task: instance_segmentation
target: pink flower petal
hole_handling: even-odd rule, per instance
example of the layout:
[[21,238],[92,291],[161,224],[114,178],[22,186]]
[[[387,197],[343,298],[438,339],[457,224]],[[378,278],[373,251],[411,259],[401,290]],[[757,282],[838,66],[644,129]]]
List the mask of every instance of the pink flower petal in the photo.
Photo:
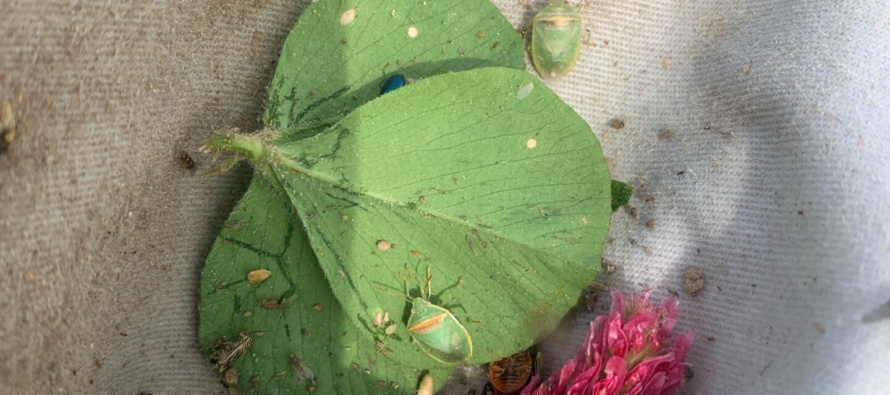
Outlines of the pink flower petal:
[[590,332],[575,357],[543,382],[536,375],[521,394],[525,395],[563,395],[567,394],[590,395],[676,395],[684,383],[685,358],[694,339],[694,334],[690,332],[681,335],[671,342],[671,333],[677,321],[679,304],[676,298],[668,298],[655,305],[649,302],[650,290],[641,294],[626,296],[618,292],[612,292],[612,304],[609,315],[596,317],[590,324]]

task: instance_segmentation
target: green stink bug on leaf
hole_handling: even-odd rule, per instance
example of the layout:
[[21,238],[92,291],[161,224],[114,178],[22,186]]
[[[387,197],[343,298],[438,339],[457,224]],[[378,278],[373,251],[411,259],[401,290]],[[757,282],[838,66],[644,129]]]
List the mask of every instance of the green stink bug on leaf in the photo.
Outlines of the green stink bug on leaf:
[[412,302],[411,312],[407,324],[409,333],[425,353],[437,361],[447,364],[456,364],[466,361],[472,356],[473,350],[472,340],[467,330],[448,309],[434,304],[429,299],[431,292],[430,288],[431,278],[430,271],[427,267],[426,293],[422,288],[420,297],[415,297]]
[[579,56],[581,47],[581,18],[577,8],[565,4],[565,0],[553,0],[533,18],[532,27],[531,50],[531,57],[535,68],[542,77],[558,77],[567,75],[573,68]]

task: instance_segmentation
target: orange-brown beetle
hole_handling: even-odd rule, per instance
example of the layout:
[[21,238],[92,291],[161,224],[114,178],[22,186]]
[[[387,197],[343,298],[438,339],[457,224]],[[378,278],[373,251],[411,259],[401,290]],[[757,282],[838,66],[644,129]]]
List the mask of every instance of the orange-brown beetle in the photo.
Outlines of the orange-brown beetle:
[[490,381],[495,390],[495,394],[504,395],[509,395],[518,393],[528,382],[533,372],[533,359],[529,351],[524,351],[514,355],[494,361],[489,364],[488,375]]

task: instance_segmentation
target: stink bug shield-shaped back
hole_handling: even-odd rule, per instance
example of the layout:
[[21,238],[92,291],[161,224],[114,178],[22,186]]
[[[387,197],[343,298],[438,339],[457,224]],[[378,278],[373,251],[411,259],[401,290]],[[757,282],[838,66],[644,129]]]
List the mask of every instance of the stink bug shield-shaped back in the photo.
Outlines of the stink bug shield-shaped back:
[[581,47],[581,19],[578,8],[566,5],[564,0],[555,0],[539,12],[533,19],[532,25],[531,54],[532,61],[537,71],[544,77],[558,77],[566,75],[571,71],[578,59]]
[[428,267],[427,272],[426,292],[421,288],[421,297],[415,297],[412,301],[411,313],[407,323],[409,333],[423,351],[435,360],[447,364],[455,364],[467,361],[472,356],[473,350],[472,339],[465,328],[450,311],[429,301],[431,277]]

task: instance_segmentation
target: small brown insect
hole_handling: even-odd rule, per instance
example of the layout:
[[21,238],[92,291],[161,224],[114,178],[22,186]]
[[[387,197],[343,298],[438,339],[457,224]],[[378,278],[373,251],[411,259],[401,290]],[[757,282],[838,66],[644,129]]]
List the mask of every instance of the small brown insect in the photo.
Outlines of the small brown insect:
[[619,119],[614,119],[609,122],[609,126],[614,129],[619,130],[623,129],[625,127],[625,123],[623,120]]
[[422,255],[419,251],[415,250],[411,250],[410,252],[412,256],[417,257],[421,257]]
[[668,129],[659,134],[658,139],[660,140],[664,140],[670,138],[673,134],[674,131],[672,129]]
[[211,360],[216,361],[216,365],[220,373],[225,372],[231,365],[238,358],[251,348],[253,339],[252,334],[243,332],[240,333],[238,341],[234,342],[228,342],[217,340],[212,346],[217,350]]
[[184,150],[179,149],[178,159],[182,167],[187,170],[191,170],[195,168],[195,163],[189,153]]
[[490,363],[488,375],[490,381],[497,391],[505,395],[518,393],[528,382],[532,374],[533,366],[533,360],[529,352],[521,352],[513,355]]
[[307,380],[309,381],[309,387],[314,387],[316,384],[315,376],[311,369],[302,362],[295,353],[291,353],[289,357],[291,364],[294,370],[295,376],[299,384]]
[[646,222],[646,228],[650,230],[654,229],[656,225],[656,221],[653,219],[652,219]]
[[272,298],[273,299],[268,299],[260,301],[259,304],[260,307],[269,310],[278,310],[286,308],[290,305],[283,300]]
[[389,356],[392,355],[392,351],[386,347],[384,343],[378,340],[375,344],[375,348],[380,352],[385,355]]
[[318,303],[313,306],[313,308],[317,311],[322,311],[324,307],[323,304],[319,303]]

